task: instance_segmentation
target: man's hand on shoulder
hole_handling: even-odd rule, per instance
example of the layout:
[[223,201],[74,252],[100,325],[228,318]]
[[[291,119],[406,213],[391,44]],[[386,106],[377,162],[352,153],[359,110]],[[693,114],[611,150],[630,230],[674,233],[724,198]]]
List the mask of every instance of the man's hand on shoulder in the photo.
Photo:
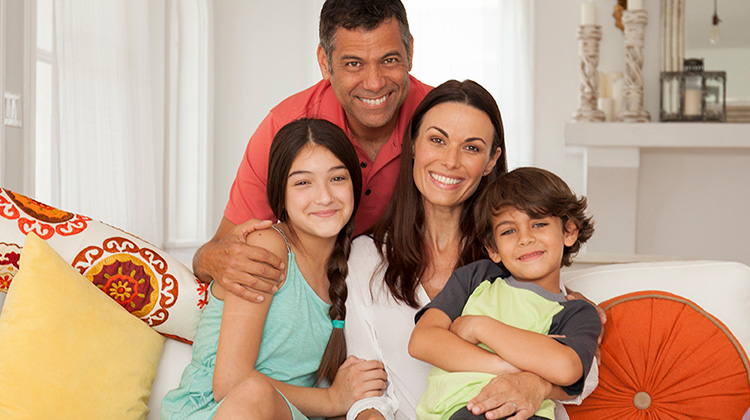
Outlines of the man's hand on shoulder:
[[257,230],[266,229],[271,226],[271,222],[252,219],[239,225],[234,225],[228,219],[223,218],[214,238],[199,249],[193,260],[193,267],[195,274],[201,281],[208,282],[212,279],[216,281],[227,291],[249,301],[261,302],[265,299],[260,293],[274,293],[283,278],[284,261],[270,251],[260,247],[248,245],[245,240],[249,234]]

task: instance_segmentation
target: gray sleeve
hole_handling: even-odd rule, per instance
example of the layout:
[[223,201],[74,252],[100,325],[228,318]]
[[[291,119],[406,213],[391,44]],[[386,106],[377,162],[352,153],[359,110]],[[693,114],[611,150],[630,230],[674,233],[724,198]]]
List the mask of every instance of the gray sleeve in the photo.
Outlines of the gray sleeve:
[[442,291],[438,293],[433,300],[415,314],[415,323],[419,320],[425,311],[430,308],[435,308],[439,309],[448,315],[452,321],[461,315],[463,308],[469,297],[480,283],[487,279],[491,281],[499,277],[504,277],[508,276],[507,272],[490,260],[484,259],[459,268],[454,271]]
[[594,355],[598,345],[598,340],[602,327],[600,318],[594,306],[584,300],[574,300],[563,303],[564,309],[553,318],[549,335],[564,335],[560,338],[554,338],[559,342],[566,345],[574,350],[580,358],[583,369],[583,374],[576,383],[561,388],[569,395],[579,395],[583,390],[584,382],[592,363]]

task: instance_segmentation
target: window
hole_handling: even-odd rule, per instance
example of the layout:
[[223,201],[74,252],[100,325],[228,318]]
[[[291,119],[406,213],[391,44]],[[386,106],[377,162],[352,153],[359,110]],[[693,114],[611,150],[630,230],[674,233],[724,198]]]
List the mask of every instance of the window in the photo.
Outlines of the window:
[[505,151],[510,168],[532,164],[533,157],[532,86],[533,79],[532,56],[533,10],[529,0],[475,0],[469,1],[441,0],[403,0],[408,16],[411,31],[414,36],[415,50],[412,74],[424,82],[435,86],[449,79],[471,79],[481,84],[490,92],[498,103],[503,119],[507,151]]

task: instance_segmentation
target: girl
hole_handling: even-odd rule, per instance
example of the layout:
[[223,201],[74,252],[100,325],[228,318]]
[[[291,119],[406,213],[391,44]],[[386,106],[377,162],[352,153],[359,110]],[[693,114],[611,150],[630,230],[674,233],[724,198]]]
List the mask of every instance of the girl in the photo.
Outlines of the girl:
[[[347,264],[354,225],[353,214],[358,204],[362,186],[359,162],[353,146],[340,128],[325,120],[303,119],[287,124],[274,137],[269,156],[267,195],[270,206],[280,222],[271,229],[249,233],[247,243],[263,247],[280,257],[287,256],[285,280],[274,295],[268,294],[262,303],[251,303],[229,293],[215,281],[211,286],[211,296],[202,316],[193,347],[193,362],[185,369],[179,388],[170,392],[162,403],[162,418],[179,419],[243,418],[250,419],[304,419],[308,416],[335,416],[345,413],[354,400],[380,394],[385,385],[385,374],[380,362],[363,362],[353,358],[344,361],[346,353],[343,331],[345,313]],[[312,388],[319,379],[332,384],[329,388]]]

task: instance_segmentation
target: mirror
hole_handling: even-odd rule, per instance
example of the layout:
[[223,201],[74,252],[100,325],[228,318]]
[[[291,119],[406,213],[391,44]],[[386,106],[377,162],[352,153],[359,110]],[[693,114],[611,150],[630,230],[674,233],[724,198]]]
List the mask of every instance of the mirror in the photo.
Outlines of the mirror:
[[750,18],[750,2],[745,0],[716,0],[717,15],[721,20],[718,26],[719,34],[718,43],[709,43],[713,27],[712,20],[714,13],[714,0],[662,0],[662,33],[663,49],[662,71],[682,71],[682,61],[686,58],[704,58],[704,68],[708,71],[726,71],[727,75],[726,91],[727,105],[737,102],[750,103],[750,31],[746,29]]

